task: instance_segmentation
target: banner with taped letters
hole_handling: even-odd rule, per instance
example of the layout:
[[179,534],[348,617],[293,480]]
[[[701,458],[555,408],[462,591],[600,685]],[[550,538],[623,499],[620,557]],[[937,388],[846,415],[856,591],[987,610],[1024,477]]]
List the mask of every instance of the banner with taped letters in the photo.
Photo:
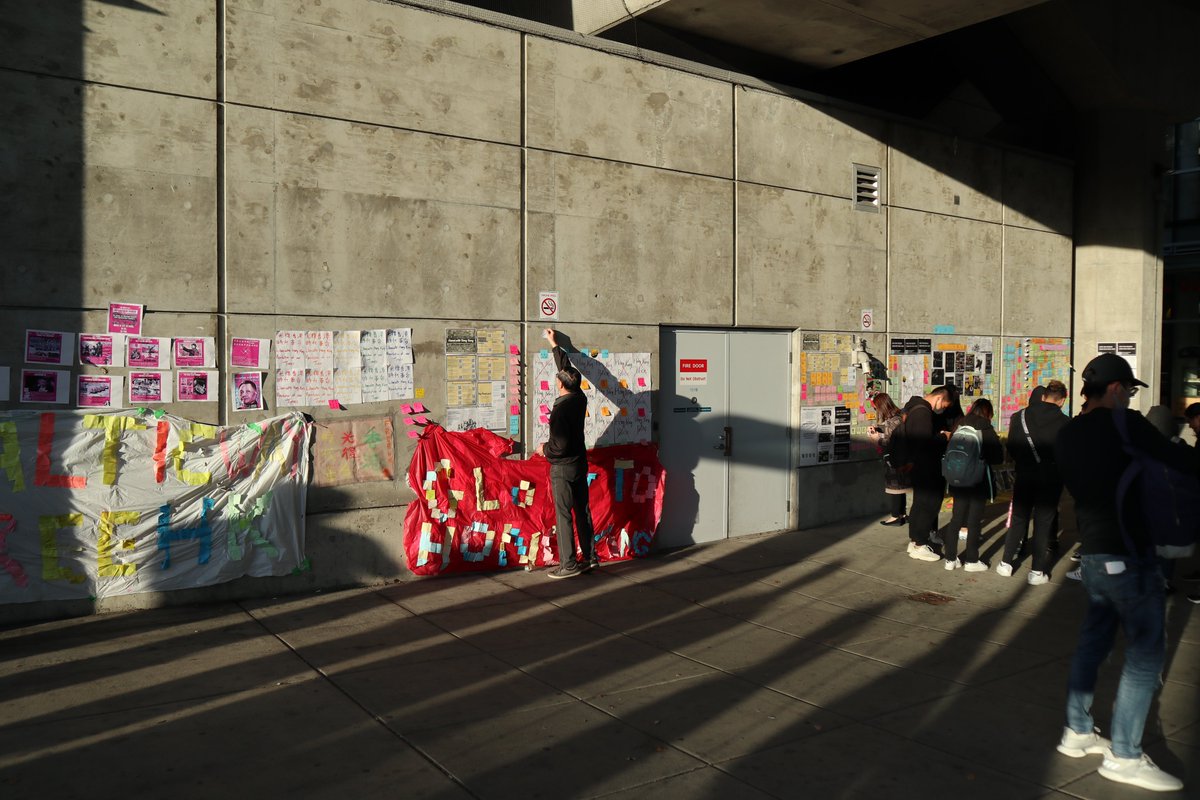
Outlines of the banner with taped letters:
[[300,567],[304,558],[304,514],[313,426],[300,412],[242,425],[218,427],[142,408],[106,413],[73,412],[0,412],[0,603],[92,598],[206,586],[245,576],[285,575]]

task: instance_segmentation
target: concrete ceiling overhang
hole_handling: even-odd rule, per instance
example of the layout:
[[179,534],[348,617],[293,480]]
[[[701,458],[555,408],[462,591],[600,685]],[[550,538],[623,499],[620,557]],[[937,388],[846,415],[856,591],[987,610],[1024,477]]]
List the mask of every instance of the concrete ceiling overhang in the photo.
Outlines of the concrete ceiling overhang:
[[1045,0],[573,0],[575,30],[592,35],[633,19],[737,46],[818,69],[828,69],[1037,5]]

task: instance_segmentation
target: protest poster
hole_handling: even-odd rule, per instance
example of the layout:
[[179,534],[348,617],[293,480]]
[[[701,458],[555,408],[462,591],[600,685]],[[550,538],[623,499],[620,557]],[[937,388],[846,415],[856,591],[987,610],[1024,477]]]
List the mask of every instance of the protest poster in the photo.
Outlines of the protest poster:
[[22,370],[20,403],[42,403],[59,404],[68,402],[69,388],[69,372],[56,370]]
[[129,402],[134,405],[146,403],[170,403],[172,398],[171,383],[168,377],[169,373],[164,373],[159,371],[147,372],[131,371],[129,375]]
[[242,372],[234,374],[231,389],[232,404],[235,411],[259,410],[264,408],[262,396],[262,372]]
[[171,349],[169,338],[131,336],[127,338],[127,366],[132,367],[158,369],[169,369]]
[[264,370],[269,369],[270,349],[271,340],[265,339],[233,337],[230,344],[230,365],[234,367]]
[[37,330],[26,330],[25,351],[25,363],[66,366],[72,363],[74,356],[74,334],[69,332]]
[[81,408],[123,408],[123,377],[106,375],[78,375],[77,380],[76,405]]
[[144,305],[117,302],[109,304],[107,333],[111,333],[137,336],[141,334],[144,311]]
[[175,337],[173,341],[173,360],[176,368],[185,367],[190,368],[213,367],[216,362],[215,341],[214,337]]
[[181,402],[216,402],[219,396],[219,372],[214,370],[196,371],[181,371],[176,372],[176,399]]
[[78,338],[79,365],[105,366],[121,367],[125,365],[125,337],[120,334],[93,334],[81,333]]

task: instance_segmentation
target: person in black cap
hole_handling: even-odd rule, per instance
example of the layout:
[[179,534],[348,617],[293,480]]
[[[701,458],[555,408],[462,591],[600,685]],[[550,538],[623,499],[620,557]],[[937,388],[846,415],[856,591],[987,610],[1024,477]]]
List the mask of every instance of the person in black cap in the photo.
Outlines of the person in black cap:
[[[1056,439],[1058,466],[1066,488],[1074,498],[1081,549],[1082,582],[1088,596],[1088,607],[1071,665],[1066,708],[1066,723],[1058,750],[1069,757],[1104,754],[1098,773],[1107,779],[1159,791],[1182,789],[1182,781],[1158,768],[1141,749],[1143,730],[1165,662],[1165,593],[1161,569],[1144,528],[1136,483],[1126,495],[1122,519],[1117,509],[1118,485],[1130,460],[1113,417],[1123,413],[1131,446],[1179,470],[1200,472],[1197,450],[1170,443],[1139,413],[1128,410],[1130,400],[1145,383],[1136,379],[1127,361],[1108,352],[1091,360],[1082,373],[1086,410],[1063,427]],[[1112,742],[1099,736],[1091,713],[1098,670],[1112,649],[1118,627],[1126,635],[1124,663],[1112,715]],[[1136,551],[1128,549],[1122,529],[1129,533]]]
[[[559,566],[548,573],[552,579],[569,578],[589,571],[597,565],[593,547],[594,534],[590,511],[587,475],[588,470],[584,430],[587,400],[581,389],[582,375],[572,366],[553,329],[545,329],[542,334],[552,346],[557,369],[556,382],[558,393],[550,414],[548,441],[538,446],[535,452],[546,457],[550,463],[551,489],[555,505]],[[576,558],[575,535],[578,531],[580,558]],[[574,529],[571,523],[574,511]]]

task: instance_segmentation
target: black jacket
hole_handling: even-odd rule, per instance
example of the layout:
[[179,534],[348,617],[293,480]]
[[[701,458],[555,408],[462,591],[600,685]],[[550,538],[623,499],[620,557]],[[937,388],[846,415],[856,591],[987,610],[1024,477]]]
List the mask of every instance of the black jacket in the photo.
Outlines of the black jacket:
[[986,464],[993,465],[1000,464],[1004,459],[1004,448],[990,420],[977,414],[967,414],[958,420],[954,428],[969,426],[980,432],[982,439],[982,446],[981,457]]
[[945,439],[940,434],[942,427],[930,404],[922,396],[913,396],[904,407],[905,420],[901,428],[901,434],[897,443],[901,452],[900,463],[911,465],[910,476],[914,486],[937,488],[942,486],[941,460],[945,447]]
[[[1056,441],[1059,432],[1070,420],[1055,403],[1037,401],[1013,414],[1009,423],[1007,443],[1008,456],[1014,461],[1016,474],[1023,476],[1048,478],[1056,482],[1060,480],[1057,468]],[[1029,436],[1026,435],[1022,419],[1029,429]],[[1030,437],[1034,441],[1031,448]],[[1036,447],[1036,458],[1033,452]]]
[[[565,464],[586,463],[586,450],[584,430],[587,402],[586,395],[579,389],[556,397],[549,418],[549,438],[543,449],[544,456],[553,464]],[[569,359],[562,347],[555,347],[553,352],[558,372],[571,367]]]

